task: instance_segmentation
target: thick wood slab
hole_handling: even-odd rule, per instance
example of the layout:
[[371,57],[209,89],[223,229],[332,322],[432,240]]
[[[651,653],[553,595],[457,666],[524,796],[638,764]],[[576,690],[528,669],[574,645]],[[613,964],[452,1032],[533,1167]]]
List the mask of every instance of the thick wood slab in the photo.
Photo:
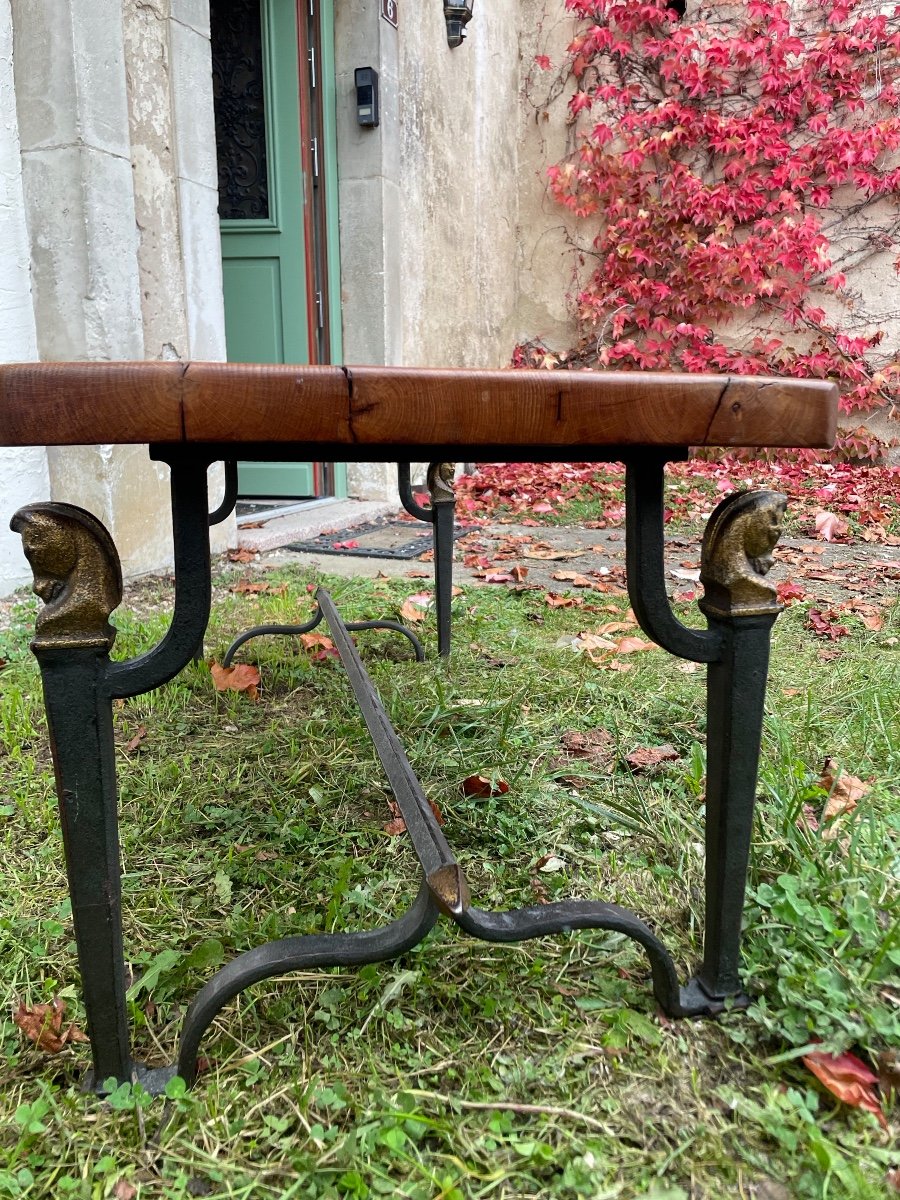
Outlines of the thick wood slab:
[[42,363],[0,365],[0,445],[61,445],[181,441],[183,435],[181,394],[184,365],[179,363]]
[[817,381],[634,372],[507,371],[488,372],[349,367],[352,384],[352,426],[356,441],[367,444],[476,445],[496,444],[505,446],[652,445],[810,447],[831,445],[835,431],[837,393],[833,385]]
[[353,439],[350,428],[349,387],[345,371],[339,367],[239,365],[216,363],[190,363],[186,370],[184,384],[184,419],[186,440],[209,442],[269,442],[302,441],[351,443]]
[[633,372],[494,371],[149,362],[0,365],[0,445],[122,443],[253,444],[257,447],[306,447],[313,458],[317,447],[356,449],[352,457],[365,458],[365,446],[385,457],[392,448],[427,457],[428,448],[557,449],[577,454],[579,447],[621,446],[826,447],[834,442],[838,389],[823,381]]

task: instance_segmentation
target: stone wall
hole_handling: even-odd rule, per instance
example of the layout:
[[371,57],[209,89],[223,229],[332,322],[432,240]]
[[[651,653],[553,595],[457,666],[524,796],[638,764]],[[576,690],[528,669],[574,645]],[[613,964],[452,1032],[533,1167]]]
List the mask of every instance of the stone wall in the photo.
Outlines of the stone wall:
[[[30,253],[24,215],[21,160],[13,81],[12,56],[12,22],[9,0],[0,0],[0,361],[33,360],[36,356],[36,342],[30,282]],[[40,448],[30,449],[0,449],[0,595],[30,580],[30,572],[20,548],[20,539],[8,530],[8,519],[21,504],[48,495],[49,483],[46,451]]]
[[[0,0],[0,148],[4,193],[13,190],[12,237],[0,236],[0,257],[14,257],[23,276],[31,338],[0,331],[0,357],[11,359],[224,359],[224,321],[218,241],[217,197],[206,0]],[[168,566],[172,557],[167,467],[150,461],[145,447],[52,448],[28,454],[27,482],[16,482],[16,498],[51,498],[78,503],[94,511],[113,533],[128,576]],[[23,580],[22,556],[4,540],[9,564],[0,556],[0,592]],[[233,533],[233,522],[215,530],[220,547]],[[0,491],[4,514],[13,498]]]

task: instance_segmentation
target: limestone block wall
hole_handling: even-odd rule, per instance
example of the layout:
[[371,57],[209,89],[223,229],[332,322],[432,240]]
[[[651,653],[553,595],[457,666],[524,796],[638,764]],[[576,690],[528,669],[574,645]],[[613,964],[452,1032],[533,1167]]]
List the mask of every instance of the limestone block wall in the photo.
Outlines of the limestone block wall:
[[[22,307],[31,340],[5,326],[0,332],[0,356],[9,359],[222,359],[225,354],[209,49],[208,4],[203,0],[0,0],[0,268],[4,265],[0,304]],[[92,510],[113,533],[128,576],[168,566],[172,557],[167,467],[150,461],[145,447],[54,448],[27,454],[28,476],[16,479],[17,494],[72,501]],[[6,538],[0,542],[0,593],[24,579],[23,561]],[[219,548],[234,536],[233,522],[214,531]],[[0,483],[0,511],[9,512],[8,483]],[[213,505],[222,472],[212,473]],[[7,277],[17,281],[14,295],[4,289]]]
[[[30,252],[24,214],[21,161],[12,66],[12,20],[9,0],[0,0],[0,362],[36,358],[36,342],[30,282]],[[7,529],[9,517],[22,504],[49,494],[49,480],[46,452],[42,448],[30,449],[0,449],[0,595],[30,580],[30,572],[20,548],[20,539]]]

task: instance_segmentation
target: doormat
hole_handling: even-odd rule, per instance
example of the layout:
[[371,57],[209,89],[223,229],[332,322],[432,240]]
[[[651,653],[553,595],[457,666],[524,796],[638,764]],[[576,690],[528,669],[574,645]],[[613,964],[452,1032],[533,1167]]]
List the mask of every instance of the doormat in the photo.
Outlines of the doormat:
[[[433,548],[432,525],[422,522],[409,522],[388,517],[380,520],[339,531],[324,533],[312,539],[292,543],[286,546],[288,551],[396,559],[413,559]],[[468,530],[458,527],[454,532],[454,540],[464,535]]]

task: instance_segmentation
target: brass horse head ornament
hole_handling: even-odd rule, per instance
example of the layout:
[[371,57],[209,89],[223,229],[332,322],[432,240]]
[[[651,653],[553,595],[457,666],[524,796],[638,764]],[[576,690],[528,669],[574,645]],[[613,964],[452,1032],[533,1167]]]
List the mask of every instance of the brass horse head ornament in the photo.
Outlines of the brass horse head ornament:
[[46,605],[37,617],[33,649],[70,648],[111,648],[116,631],[107,618],[122,600],[123,584],[119,557],[111,537],[100,521],[90,513],[76,506],[63,503],[39,503],[20,508],[11,519],[10,528],[21,535],[24,551],[34,574],[33,590]]

